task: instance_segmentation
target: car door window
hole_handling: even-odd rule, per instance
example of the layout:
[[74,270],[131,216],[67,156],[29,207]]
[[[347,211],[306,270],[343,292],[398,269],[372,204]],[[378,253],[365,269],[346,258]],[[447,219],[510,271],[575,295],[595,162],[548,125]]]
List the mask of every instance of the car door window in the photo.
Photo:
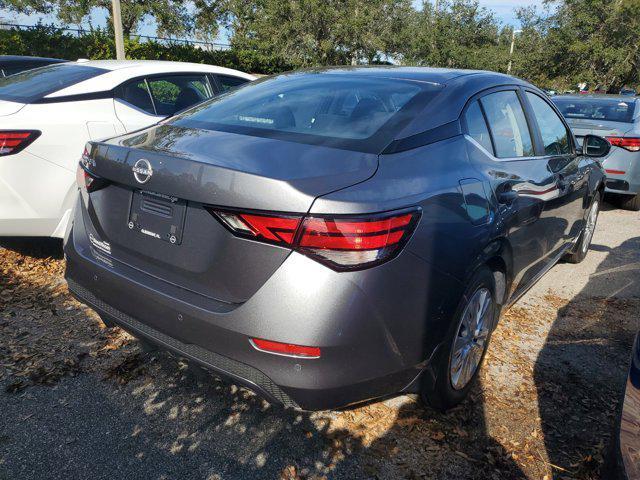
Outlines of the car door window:
[[480,101],[485,112],[494,143],[496,156],[500,158],[527,157],[534,155],[534,148],[523,108],[515,91],[500,91],[482,97]]
[[153,103],[148,87],[147,82],[143,79],[138,79],[122,86],[121,90],[117,95],[118,98],[139,109],[151,115],[156,115],[155,109]]
[[537,95],[528,91],[526,94],[537,122],[542,138],[546,155],[563,155],[571,153],[571,147],[567,128],[553,109],[547,102]]
[[213,96],[212,90],[205,74],[195,75],[176,75],[155,77],[147,79],[153,99],[157,114],[164,116],[169,116],[203,101]]
[[475,100],[467,109],[465,116],[465,120],[467,127],[467,133],[471,137],[488,151],[494,153],[490,135],[484,116],[479,103]]
[[248,82],[248,80],[243,78],[233,76],[225,75],[216,75],[216,78],[221,88],[221,92],[225,92]]

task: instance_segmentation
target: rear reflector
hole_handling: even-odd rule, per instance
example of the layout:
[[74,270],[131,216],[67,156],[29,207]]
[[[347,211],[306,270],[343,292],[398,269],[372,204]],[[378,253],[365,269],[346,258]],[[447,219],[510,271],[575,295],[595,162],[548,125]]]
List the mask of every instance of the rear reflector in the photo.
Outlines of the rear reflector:
[[280,215],[272,214],[238,212],[211,208],[210,212],[218,218],[235,235],[250,239],[289,247],[322,263],[338,271],[363,269],[388,261],[396,256],[413,232],[420,215],[419,209],[415,209],[354,217],[346,216],[333,217],[325,216]]
[[250,339],[251,344],[258,350],[270,353],[296,357],[313,358],[319,358],[321,353],[320,347],[312,347],[278,342],[260,339]]
[[640,137],[619,137],[609,136],[605,138],[610,142],[612,146],[615,146],[623,148],[629,151],[636,152],[640,151]]
[[15,154],[24,149],[36,139],[40,136],[41,132],[34,130],[17,130],[13,131],[0,131],[0,156],[5,156]]

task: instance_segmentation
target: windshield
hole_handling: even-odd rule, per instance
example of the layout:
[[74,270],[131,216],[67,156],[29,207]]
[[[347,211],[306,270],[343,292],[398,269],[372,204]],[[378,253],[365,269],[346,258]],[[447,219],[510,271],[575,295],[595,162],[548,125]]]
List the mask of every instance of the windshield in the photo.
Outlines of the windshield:
[[567,118],[597,120],[633,123],[635,110],[635,100],[622,100],[614,98],[588,98],[582,99],[557,97],[552,99],[566,119]]
[[178,117],[172,123],[178,126],[200,128],[267,137],[367,151],[375,151],[396,132],[399,125],[411,119],[412,105],[422,106],[439,91],[440,86],[423,82],[358,75],[304,72],[296,74],[287,74],[248,84],[202,105]]
[[108,71],[103,69],[70,63],[61,63],[25,71],[0,79],[0,100],[12,101],[22,103],[31,103],[41,99],[47,95],[80,82],[99,75]]

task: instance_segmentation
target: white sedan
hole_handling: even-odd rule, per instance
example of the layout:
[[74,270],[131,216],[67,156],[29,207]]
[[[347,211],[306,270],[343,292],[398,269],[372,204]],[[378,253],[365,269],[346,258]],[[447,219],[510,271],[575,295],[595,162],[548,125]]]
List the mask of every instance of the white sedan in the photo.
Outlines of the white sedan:
[[146,127],[204,100],[254,79],[251,75],[230,69],[200,64],[157,61],[105,61],[70,62],[47,66],[0,79],[0,236],[42,236],[63,237],[69,220],[76,193],[75,178],[79,158],[87,141],[107,138]]

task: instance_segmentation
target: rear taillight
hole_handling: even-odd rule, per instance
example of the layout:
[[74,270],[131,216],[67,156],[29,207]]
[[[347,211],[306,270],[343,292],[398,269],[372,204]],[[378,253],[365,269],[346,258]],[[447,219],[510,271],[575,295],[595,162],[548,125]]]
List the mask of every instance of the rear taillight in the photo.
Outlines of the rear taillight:
[[0,156],[5,156],[15,154],[24,149],[40,136],[41,132],[34,130],[13,130],[11,131],[0,131]]
[[91,158],[87,148],[85,148],[78,166],[76,174],[76,179],[78,187],[82,190],[86,190],[88,192],[92,192],[106,186],[108,182],[94,174],[90,173],[87,169],[91,165],[95,166],[95,162]]
[[621,137],[609,136],[605,138],[610,142],[612,146],[620,147],[632,152],[636,152],[640,151],[640,137]]
[[289,247],[338,271],[357,270],[380,264],[395,257],[409,238],[414,230],[420,215],[419,209],[413,209],[372,215],[354,216],[317,216],[287,215],[239,212],[211,208],[210,211],[235,235],[255,240]]

